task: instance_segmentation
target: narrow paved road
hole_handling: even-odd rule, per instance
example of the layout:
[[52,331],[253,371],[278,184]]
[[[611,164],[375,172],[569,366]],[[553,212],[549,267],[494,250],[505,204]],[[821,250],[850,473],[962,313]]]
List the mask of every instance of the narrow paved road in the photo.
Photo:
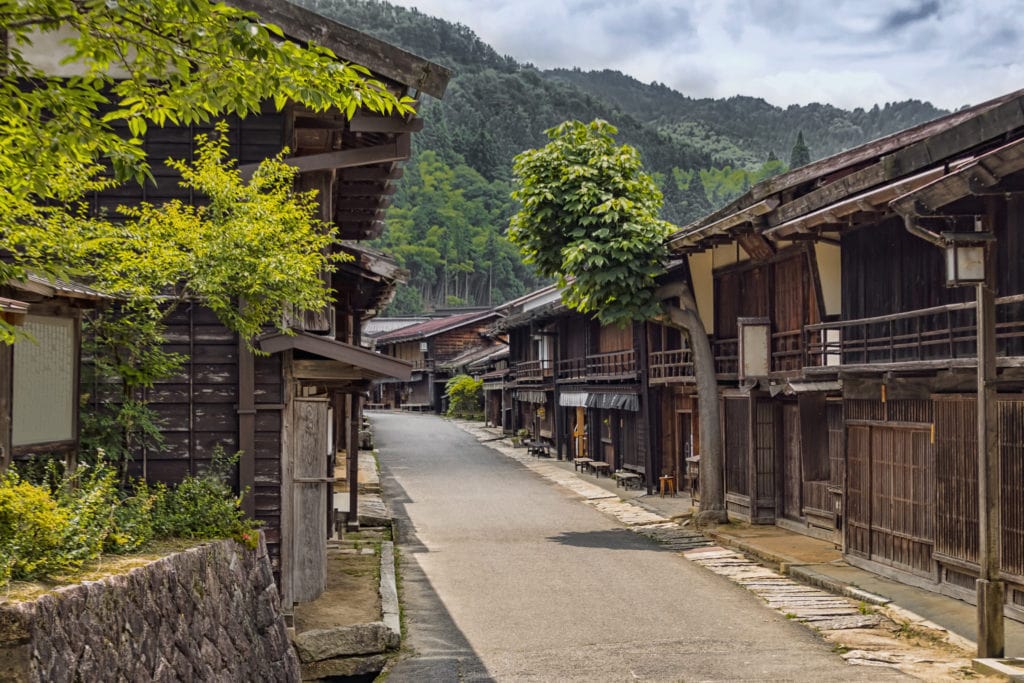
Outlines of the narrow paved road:
[[396,519],[406,640],[415,653],[395,666],[388,681],[509,681],[875,681],[897,677],[889,671],[848,666],[808,629],[770,610],[748,592],[625,529],[566,490],[543,479],[436,416],[378,413],[371,416],[383,471],[382,482]]

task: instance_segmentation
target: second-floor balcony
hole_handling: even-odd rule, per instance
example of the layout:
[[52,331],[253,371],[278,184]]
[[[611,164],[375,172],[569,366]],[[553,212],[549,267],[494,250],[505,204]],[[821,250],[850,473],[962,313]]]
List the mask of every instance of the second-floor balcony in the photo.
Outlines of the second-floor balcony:
[[617,351],[607,352],[560,360],[557,365],[559,382],[592,382],[615,381],[631,381],[637,378],[637,368],[636,355],[634,349],[626,349]]
[[514,364],[514,377],[518,383],[522,384],[527,383],[541,383],[551,381],[553,377],[553,361],[549,359],[537,360],[521,361]]
[[[977,355],[976,302],[966,302],[882,316],[809,325],[804,328],[804,346],[806,355],[803,364],[807,372],[829,372],[853,366],[869,368],[877,366],[881,369],[973,366]],[[1024,357],[1024,294],[997,298],[995,332],[997,358]]]
[[[648,364],[650,382],[655,384],[695,382],[695,374],[692,350],[687,348],[650,352]],[[726,381],[736,378],[738,370],[738,339],[721,339],[711,341],[715,362],[715,371],[717,379]]]

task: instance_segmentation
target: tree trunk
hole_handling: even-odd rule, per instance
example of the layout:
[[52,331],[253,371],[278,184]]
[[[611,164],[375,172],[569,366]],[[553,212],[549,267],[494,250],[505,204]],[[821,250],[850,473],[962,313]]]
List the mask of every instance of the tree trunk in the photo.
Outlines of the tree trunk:
[[679,330],[687,336],[693,357],[695,379],[697,388],[701,446],[699,487],[701,497],[697,522],[723,523],[727,521],[724,494],[724,474],[718,389],[713,354],[709,339],[698,313],[696,303],[690,288],[685,283],[674,283],[659,289],[658,296],[663,299],[679,297],[679,306],[663,304],[665,313],[660,322]]

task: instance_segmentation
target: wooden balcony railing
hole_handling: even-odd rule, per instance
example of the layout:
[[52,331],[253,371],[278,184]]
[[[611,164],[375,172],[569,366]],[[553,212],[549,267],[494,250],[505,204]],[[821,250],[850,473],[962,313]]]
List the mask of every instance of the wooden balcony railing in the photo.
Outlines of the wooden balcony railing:
[[516,380],[520,383],[538,383],[543,382],[552,378],[553,364],[552,360],[533,360],[531,361],[522,361],[515,364],[514,373]]
[[771,338],[771,372],[783,372],[799,370],[803,367],[805,355],[803,345],[804,339],[803,330],[797,330],[772,333]]
[[712,349],[715,359],[716,375],[720,378],[735,378],[738,374],[738,339],[717,339],[712,342]]
[[558,381],[586,381],[587,375],[587,362],[585,357],[572,358],[559,360],[557,364],[557,377]]
[[[804,327],[805,358],[804,366],[810,368],[840,367],[854,365],[890,365],[894,364],[939,362],[976,357],[976,318],[974,301],[863,319],[816,324]],[[1024,294],[996,298],[996,335],[997,357],[1024,356]]]
[[692,351],[689,348],[656,352],[649,353],[649,377],[652,382],[685,381],[695,381]]
[[413,370],[430,370],[434,368],[435,361],[432,359],[417,359],[412,361],[413,365]]
[[586,359],[587,367],[587,376],[589,380],[605,380],[635,378],[637,371],[635,351],[631,349],[588,355]]

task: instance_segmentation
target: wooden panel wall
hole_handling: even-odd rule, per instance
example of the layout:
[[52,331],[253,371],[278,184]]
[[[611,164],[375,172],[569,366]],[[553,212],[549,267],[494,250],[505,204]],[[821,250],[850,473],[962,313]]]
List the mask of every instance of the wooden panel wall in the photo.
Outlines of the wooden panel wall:
[[870,472],[870,427],[861,425],[848,425],[846,429],[846,459],[847,463],[846,496],[846,552],[867,558],[870,554],[871,495]]
[[863,229],[843,233],[841,238],[843,318],[847,320],[895,313],[973,299],[971,288],[946,288],[944,282],[944,268],[942,251],[909,234],[905,229],[900,219],[892,219]]
[[597,352],[602,353],[632,349],[633,343],[632,326],[621,328],[615,325],[605,325],[600,328],[598,336],[598,347]]
[[998,403],[998,411],[999,433],[1002,474],[1002,545],[1003,549],[1002,566],[1004,571],[1017,577],[1024,578],[1024,400],[1005,400]]
[[973,563],[977,563],[978,555],[977,453],[977,422],[975,402],[972,398],[950,397],[935,401],[936,461],[936,492],[941,504],[936,507],[937,522],[935,550],[945,556]]
[[723,398],[723,416],[726,486],[726,493],[749,495],[749,398],[745,397]]
[[776,479],[775,464],[777,439],[776,422],[778,413],[776,404],[769,397],[756,398],[754,409],[753,447],[754,451],[754,481],[755,491],[752,503],[752,519],[769,522],[774,520],[776,503]]
[[929,473],[932,469],[932,450],[929,446],[929,434],[927,430],[894,427],[871,427],[871,549],[872,559],[884,560],[922,572],[930,572],[932,565],[931,553],[934,537],[933,513],[934,493]]
[[[95,195],[92,202],[94,211],[104,210],[115,216],[118,205],[129,205],[143,201],[159,204],[170,199],[178,199],[188,202],[195,202],[197,197],[179,185],[180,174],[166,164],[166,159],[189,160],[195,156],[195,137],[200,134],[211,134],[214,126],[210,125],[151,127],[145,135],[145,147],[151,163],[154,181],[141,184],[130,183]],[[228,153],[241,164],[255,163],[274,156],[285,146],[284,135],[286,120],[285,112],[269,112],[240,119],[229,116]]]

